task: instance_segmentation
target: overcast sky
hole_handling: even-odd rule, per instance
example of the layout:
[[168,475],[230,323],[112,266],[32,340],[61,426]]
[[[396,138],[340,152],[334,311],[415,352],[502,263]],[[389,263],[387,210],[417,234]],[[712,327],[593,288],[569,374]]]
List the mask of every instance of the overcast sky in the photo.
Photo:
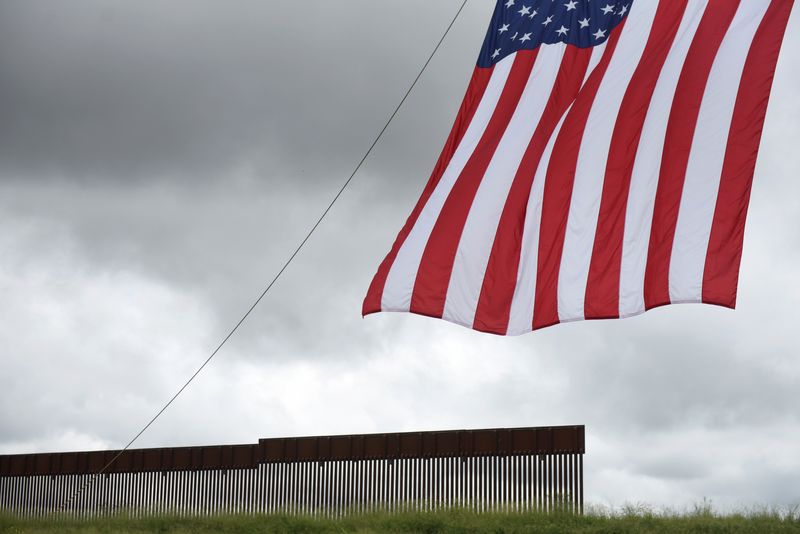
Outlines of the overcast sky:
[[[0,454],[122,447],[194,371],[260,293],[350,173],[398,102],[459,6],[460,0],[310,0],[305,2],[180,0],[1,0],[0,5]],[[260,437],[571,424],[587,425],[586,499],[595,503],[643,502],[680,508],[707,498],[721,507],[800,504],[800,348],[798,321],[800,246],[800,19],[795,8],[780,57],[758,163],[746,235],[737,311],[693,304],[661,308],[632,319],[560,325],[513,339],[481,334],[445,322],[398,313],[360,317],[360,304],[371,279],[416,200],[443,145],[472,70],[494,2],[471,0],[414,92],[356,179],[284,276],[232,340],[168,412],[135,445],[141,447],[255,442]]]

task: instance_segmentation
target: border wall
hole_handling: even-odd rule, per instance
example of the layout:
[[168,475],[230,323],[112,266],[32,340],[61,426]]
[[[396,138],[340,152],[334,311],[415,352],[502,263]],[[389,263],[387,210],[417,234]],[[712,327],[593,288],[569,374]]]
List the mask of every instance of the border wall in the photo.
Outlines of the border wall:
[[585,426],[563,426],[262,439],[256,444],[191,447],[11,455],[0,456],[0,512],[30,517],[58,514],[79,518],[121,514],[136,516],[167,514],[200,516],[227,513],[261,514],[280,513],[328,516],[375,511],[433,510],[458,505],[479,511],[564,510],[583,513],[583,455],[585,451]]

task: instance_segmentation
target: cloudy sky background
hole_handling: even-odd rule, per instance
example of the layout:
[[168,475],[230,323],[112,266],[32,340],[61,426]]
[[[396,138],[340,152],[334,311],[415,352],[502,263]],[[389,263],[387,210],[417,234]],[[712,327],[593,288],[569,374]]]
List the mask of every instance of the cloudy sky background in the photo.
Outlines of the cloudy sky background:
[[[194,371],[263,289],[352,170],[405,91],[460,4],[459,0],[310,0],[306,2],[159,0],[2,0],[0,18],[0,454],[122,447]],[[800,504],[800,356],[798,349],[800,234],[800,103],[800,14],[793,12],[780,60],[759,158],[747,230],[738,311],[694,305],[664,307],[632,319],[562,325],[513,339],[480,334],[445,322],[395,313],[360,318],[360,304],[371,278],[421,191],[449,130],[473,66],[494,2],[472,0],[404,107],[358,176],[289,270],[216,359],[162,418],[136,443],[136,447],[255,442],[259,437],[565,424],[587,424],[587,500],[597,503],[643,502],[680,508],[707,498],[720,507]]]

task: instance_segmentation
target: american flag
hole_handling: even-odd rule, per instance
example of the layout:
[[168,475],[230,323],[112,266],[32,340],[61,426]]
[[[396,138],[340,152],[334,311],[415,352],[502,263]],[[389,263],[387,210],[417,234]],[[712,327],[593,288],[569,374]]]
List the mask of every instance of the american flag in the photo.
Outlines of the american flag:
[[693,302],[735,307],[746,214],[759,144],[775,67],[794,0],[503,0],[497,3],[472,79],[442,154],[418,202],[374,278],[364,302],[363,313],[402,311],[440,318],[481,331],[513,336],[566,321],[628,317],[661,305]]

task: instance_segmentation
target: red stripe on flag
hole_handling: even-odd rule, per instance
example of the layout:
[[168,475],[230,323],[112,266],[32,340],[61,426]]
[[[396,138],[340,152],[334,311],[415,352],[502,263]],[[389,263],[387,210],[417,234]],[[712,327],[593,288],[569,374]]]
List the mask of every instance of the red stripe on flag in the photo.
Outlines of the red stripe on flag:
[[469,126],[481,101],[494,69],[477,67],[474,71],[454,124],[441,154],[420,198],[396,239],[389,253],[380,265],[377,272],[370,285],[362,307],[362,316],[381,311],[381,301],[387,277],[398,253],[431,195],[435,189]]
[[703,302],[734,308],[736,303],[739,270],[741,259],[745,224],[755,166],[772,83],[782,40],[793,4],[791,0],[773,0],[765,14],[752,42],[744,68],[731,125],[706,259],[702,298]]
[[544,187],[538,258],[536,289],[532,329],[539,329],[558,323],[557,287],[560,266],[579,150],[586,124],[598,90],[625,25],[624,21],[616,29],[608,41],[602,58],[579,93],[572,108],[565,119],[557,138],[550,158]]
[[428,239],[420,264],[411,299],[410,312],[440,318],[443,313],[448,288],[456,253],[465,222],[481,180],[512,117],[526,85],[538,54],[537,50],[517,52],[505,86],[496,107],[479,143],[455,183],[444,204]]
[[719,48],[739,5],[739,0],[710,0],[690,47],[678,82],[667,129],[657,190],[645,273],[644,292],[646,310],[670,303],[669,284],[670,261],[681,198],[696,125],[710,72]]
[[560,119],[575,99],[585,77],[592,53],[592,48],[581,49],[569,46],[566,50],[548,102],[519,166],[503,209],[485,274],[474,321],[473,329],[503,335],[507,332],[511,306],[516,286],[527,206],[535,174],[546,146]]
[[632,173],[643,126],[658,79],[682,20],[689,0],[671,0],[659,3],[650,34],[640,61],[629,83],[618,113],[610,146],[590,268],[587,282],[584,313],[586,319],[619,318],[620,275],[626,211]]

